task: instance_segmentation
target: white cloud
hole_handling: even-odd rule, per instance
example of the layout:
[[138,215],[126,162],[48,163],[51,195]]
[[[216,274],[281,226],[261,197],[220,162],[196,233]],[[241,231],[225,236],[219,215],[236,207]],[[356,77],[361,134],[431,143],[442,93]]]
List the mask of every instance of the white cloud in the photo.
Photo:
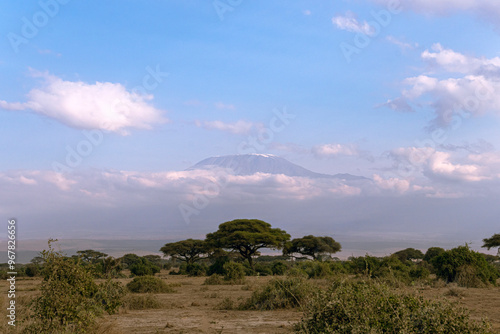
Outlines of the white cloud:
[[315,156],[322,158],[331,157],[335,157],[340,155],[351,156],[355,156],[359,155],[358,149],[355,145],[351,144],[346,145],[335,143],[320,145],[313,147],[312,151]]
[[[500,2],[496,0],[398,0],[404,10],[410,10],[419,13],[437,15],[446,15],[454,12],[461,11],[468,12],[491,19],[499,18],[500,12]],[[391,0],[371,0],[373,1],[387,6],[395,1]]]
[[469,164],[465,164],[453,163],[450,161],[451,155],[445,152],[435,152],[432,156],[429,161],[428,168],[434,175],[443,177],[452,180],[479,181],[490,178],[487,176],[481,175],[482,170],[479,165]]
[[27,95],[29,101],[22,103],[18,102],[10,103],[0,100],[0,107],[7,110],[29,110],[57,120],[65,124],[76,128],[91,129],[98,129],[116,132],[125,135],[129,128],[150,129],[152,125],[167,121],[162,116],[162,112],[151,105],[153,95],[142,95],[129,91],[122,85],[117,83],[101,82],[90,84],[79,81],[73,82],[64,80],[55,76],[44,73],[33,72],[33,75],[45,79],[41,87],[33,89]]
[[[422,59],[430,65],[440,76],[431,76],[423,74],[405,79],[402,84],[408,88],[403,90],[401,96],[388,101],[383,105],[394,110],[411,111],[415,109],[410,103],[427,105],[434,109],[436,116],[430,127],[447,127],[455,120],[458,113],[463,118],[483,115],[488,113],[500,115],[500,64],[500,58],[479,58],[465,55],[443,47],[439,44],[433,44],[432,51],[426,50],[421,54]],[[429,103],[427,97],[431,98]]]
[[345,16],[338,15],[332,18],[332,22],[338,29],[369,35],[373,35],[375,31],[366,21],[360,22],[359,23],[355,16],[352,12],[347,12]]
[[410,183],[409,181],[405,179],[393,178],[383,179],[380,175],[374,174],[373,177],[374,182],[382,189],[387,190],[395,191],[399,193],[403,193],[407,192],[410,188]]
[[489,59],[484,57],[480,58],[465,55],[449,49],[445,49],[440,43],[435,43],[431,49],[433,51],[426,50],[421,54],[422,58],[432,64],[449,72],[478,75],[492,73],[500,74],[500,57],[496,57]]
[[312,14],[313,13],[309,10],[304,10],[303,13],[304,15],[308,16]]
[[490,180],[495,181],[500,180],[500,152],[490,152],[479,154],[463,154],[438,151],[433,148],[427,147],[407,147],[393,150],[390,155],[396,162],[398,166],[408,166],[409,170],[436,181],[461,181],[473,183]]
[[196,126],[212,130],[218,130],[228,132],[235,134],[243,135],[248,134],[254,129],[262,127],[262,123],[255,123],[247,121],[241,120],[233,123],[229,123],[217,120],[215,121],[200,121],[195,121]]

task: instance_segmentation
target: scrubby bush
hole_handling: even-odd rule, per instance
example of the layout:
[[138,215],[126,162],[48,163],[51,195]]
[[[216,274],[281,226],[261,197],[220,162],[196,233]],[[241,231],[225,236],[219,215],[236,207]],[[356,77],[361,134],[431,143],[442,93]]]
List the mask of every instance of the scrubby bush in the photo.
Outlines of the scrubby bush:
[[255,273],[260,276],[271,276],[273,275],[272,266],[270,263],[257,263],[256,265],[255,263],[254,269]]
[[227,281],[225,281],[223,276],[218,274],[213,274],[206,279],[205,280],[203,284],[206,285],[220,285],[227,284]]
[[472,322],[466,310],[449,303],[426,300],[422,297],[406,294],[397,294],[384,285],[370,281],[350,281],[344,282],[336,281],[328,291],[318,291],[306,306],[306,311],[302,320],[295,328],[296,333],[318,334],[339,333],[406,333],[410,334],[459,333],[474,333],[481,334],[492,333],[489,324]]
[[243,281],[245,274],[244,266],[240,263],[232,262],[232,261],[224,264],[223,268],[224,270],[224,278],[226,281],[230,281],[237,282]]
[[25,271],[26,276],[31,277],[33,277],[41,275],[41,267],[37,265],[31,264],[26,265],[24,272]]
[[331,269],[330,264],[327,262],[313,261],[309,261],[305,263],[306,265],[304,268],[309,278],[325,278],[331,276],[333,273]]
[[114,314],[123,303],[123,298],[125,295],[125,290],[121,283],[112,281],[111,279],[107,279],[107,280],[100,284],[98,291],[95,297],[96,299],[101,305],[105,311],[109,314]]
[[366,256],[354,257],[350,257],[347,263],[346,262],[346,267],[349,273],[354,274],[367,276],[372,278],[373,273],[380,267],[381,263],[381,259],[367,255]]
[[436,270],[437,276],[442,278],[448,282],[457,282],[460,286],[471,287],[478,287],[487,283],[496,284],[496,279],[500,276],[498,270],[488,262],[486,260],[481,254],[472,250],[467,246],[462,246],[446,251],[440,255],[432,259],[432,263]]
[[273,276],[274,275],[280,275],[280,276],[285,274],[289,267],[288,266],[285,262],[281,261],[277,261],[273,263],[271,268]]
[[206,274],[206,270],[207,270],[206,266],[202,265],[198,263],[194,263],[192,264],[187,264],[186,267],[185,271],[188,276],[194,277],[205,276]]
[[126,286],[129,291],[136,293],[166,293],[175,292],[175,290],[161,279],[157,277],[151,276],[137,276],[130,282]]
[[129,268],[132,274],[136,276],[151,276],[155,274],[160,272],[160,267],[152,263],[148,260],[144,258],[138,258],[140,259],[136,262],[130,265]]
[[224,267],[223,269],[224,264],[230,261],[230,259],[228,255],[220,255],[222,256],[217,256],[214,261],[209,267],[207,271],[207,275],[214,275],[212,274],[224,275]]
[[409,272],[409,274],[410,278],[415,279],[427,279],[430,275],[430,271],[426,267],[421,265],[417,265],[417,266],[412,267]]
[[272,310],[275,309],[292,308],[300,306],[309,298],[315,289],[306,279],[298,277],[291,277],[285,279],[275,278],[258,290],[253,293],[251,297],[246,302],[242,304],[240,308],[245,309]]
[[53,240],[49,240],[49,250],[45,250],[41,253],[44,263],[42,274],[43,280],[40,287],[40,295],[33,300],[31,304],[32,317],[31,322],[25,329],[25,333],[47,333],[70,332],[77,333],[84,332],[95,324],[95,319],[105,311],[109,313],[114,313],[121,303],[122,291],[121,286],[117,283],[106,282],[100,285],[94,283],[93,275],[89,269],[81,264],[80,259],[65,258],[60,252],[56,252],[52,247]]
[[401,262],[403,262],[414,259],[422,259],[424,258],[424,254],[419,250],[417,250],[413,248],[407,248],[394,253],[393,256],[397,257]]
[[423,260],[429,263],[436,257],[440,255],[446,251],[442,248],[438,247],[430,247],[426,252],[424,256]]
[[158,309],[163,307],[162,305],[155,295],[151,294],[139,295],[133,295],[129,294],[124,298],[123,302],[123,306],[125,309],[132,310]]
[[303,269],[297,266],[295,266],[291,268],[286,272],[286,276],[291,277],[297,277],[304,278],[308,278],[308,276],[307,272]]

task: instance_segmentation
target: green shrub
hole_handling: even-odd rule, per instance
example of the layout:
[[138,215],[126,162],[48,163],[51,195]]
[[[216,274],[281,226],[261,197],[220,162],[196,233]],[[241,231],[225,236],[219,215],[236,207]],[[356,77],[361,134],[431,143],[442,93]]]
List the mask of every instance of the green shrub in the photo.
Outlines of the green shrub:
[[244,267],[241,263],[231,262],[228,262],[223,265],[224,273],[224,279],[227,281],[231,281],[235,282],[244,280],[245,272]]
[[41,267],[33,264],[28,264],[25,268],[25,272],[26,276],[31,277],[39,276],[41,273]]
[[224,256],[219,256],[215,258],[215,260],[209,267],[207,271],[207,275],[214,275],[212,274],[224,275],[224,267],[223,269],[224,264],[230,261],[230,259],[228,255],[222,255]]
[[286,272],[286,276],[291,277],[308,278],[308,274],[307,273],[303,268],[296,266],[295,266],[291,268]]
[[489,263],[486,260],[481,254],[472,250],[467,246],[462,246],[446,251],[432,259],[432,265],[435,267],[437,276],[442,278],[448,282],[457,282],[460,286],[473,287],[478,287],[487,283],[496,284],[496,279],[500,276],[498,270]]
[[409,334],[460,333],[492,333],[489,324],[472,322],[466,310],[447,302],[441,302],[425,300],[421,297],[408,294],[399,294],[392,292],[388,286],[368,281],[350,281],[344,282],[336,281],[328,291],[318,291],[314,297],[307,304],[303,319],[295,328],[296,333],[318,334],[339,333],[405,333]]
[[226,297],[214,308],[217,310],[233,310],[236,308],[235,304],[233,300],[227,297]]
[[129,266],[129,268],[132,274],[136,276],[152,276],[157,273],[160,272],[160,267],[143,258],[140,258],[140,260]]
[[273,263],[271,268],[273,276],[274,275],[284,275],[288,269],[288,265],[285,262],[281,261],[277,261]]
[[70,332],[78,333],[86,331],[95,324],[95,319],[105,311],[113,313],[120,304],[121,295],[119,285],[106,282],[100,285],[94,283],[93,275],[88,267],[82,265],[79,259],[65,258],[60,252],[56,252],[52,247],[53,240],[49,240],[49,249],[41,252],[44,263],[42,274],[43,279],[40,289],[40,295],[33,300],[30,307],[32,312],[31,323],[25,329],[25,333],[47,333]]
[[205,280],[203,284],[206,285],[221,285],[226,284],[228,283],[224,280],[223,276],[217,274],[213,274],[206,279]]
[[432,247],[428,249],[425,254],[423,260],[429,263],[436,257],[440,255],[446,251],[442,248],[438,247]]
[[315,288],[306,279],[298,277],[292,277],[284,279],[275,278],[255,292],[252,295],[246,302],[242,304],[240,308],[245,309],[272,310],[274,309],[293,308],[302,305],[313,292]]
[[105,311],[109,314],[114,314],[122,304],[124,296],[126,292],[121,283],[112,281],[113,280],[109,279],[99,285],[99,288],[95,298],[102,306]]
[[162,308],[162,304],[158,300],[156,296],[152,294],[138,295],[133,295],[129,294],[125,296],[123,301],[123,305],[124,309],[133,310],[157,309]]
[[256,264],[255,265],[255,272],[260,276],[273,276],[272,265],[268,263],[258,263]]
[[409,276],[413,279],[426,279],[430,276],[430,272],[426,267],[419,265],[417,265],[410,269],[409,274]]
[[308,275],[309,278],[313,278],[317,279],[322,278],[326,278],[332,276],[333,273],[330,266],[329,262],[312,261],[307,263],[309,266],[306,267],[306,271]]
[[161,279],[157,277],[151,276],[137,276],[130,282],[126,286],[129,291],[136,293],[168,293],[175,292],[175,290]]
[[197,263],[192,263],[194,264],[188,264],[185,269],[188,276],[197,277],[206,275],[206,266],[203,266]]
[[381,265],[381,259],[367,255],[366,256],[356,257],[350,257],[348,262],[346,263],[346,267],[349,273],[354,274],[367,276],[371,278],[373,274]]

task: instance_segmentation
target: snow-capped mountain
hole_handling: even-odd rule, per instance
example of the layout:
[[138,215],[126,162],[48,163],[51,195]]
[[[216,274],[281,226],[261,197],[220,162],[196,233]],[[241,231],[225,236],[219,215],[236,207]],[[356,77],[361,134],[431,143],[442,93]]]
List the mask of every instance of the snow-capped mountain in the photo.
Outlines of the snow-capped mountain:
[[274,155],[266,154],[245,154],[243,155],[231,155],[207,158],[199,162],[193,166],[187,169],[188,170],[223,168],[230,169],[237,175],[251,175],[256,173],[283,174],[288,176],[292,176],[314,178],[332,178],[352,181],[357,180],[368,180],[367,178],[346,173],[333,175],[317,173],[309,170],[293,163],[283,158]]

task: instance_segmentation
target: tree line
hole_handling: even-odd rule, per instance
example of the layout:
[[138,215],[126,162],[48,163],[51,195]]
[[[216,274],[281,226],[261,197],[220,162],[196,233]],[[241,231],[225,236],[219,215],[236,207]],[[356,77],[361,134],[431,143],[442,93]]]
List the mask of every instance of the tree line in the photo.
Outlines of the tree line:
[[277,250],[283,250],[283,256],[294,257],[298,254],[305,258],[309,257],[314,260],[318,260],[321,256],[333,254],[341,250],[341,245],[331,237],[310,235],[291,240],[290,235],[281,229],[272,227],[269,223],[256,219],[237,219],[220,224],[217,231],[207,234],[205,239],[189,239],[166,244],[160,249],[164,255],[185,261],[187,265],[192,265],[203,258],[220,256],[226,252],[234,252],[247,262],[251,269],[254,269],[254,257],[259,256],[262,248]]

